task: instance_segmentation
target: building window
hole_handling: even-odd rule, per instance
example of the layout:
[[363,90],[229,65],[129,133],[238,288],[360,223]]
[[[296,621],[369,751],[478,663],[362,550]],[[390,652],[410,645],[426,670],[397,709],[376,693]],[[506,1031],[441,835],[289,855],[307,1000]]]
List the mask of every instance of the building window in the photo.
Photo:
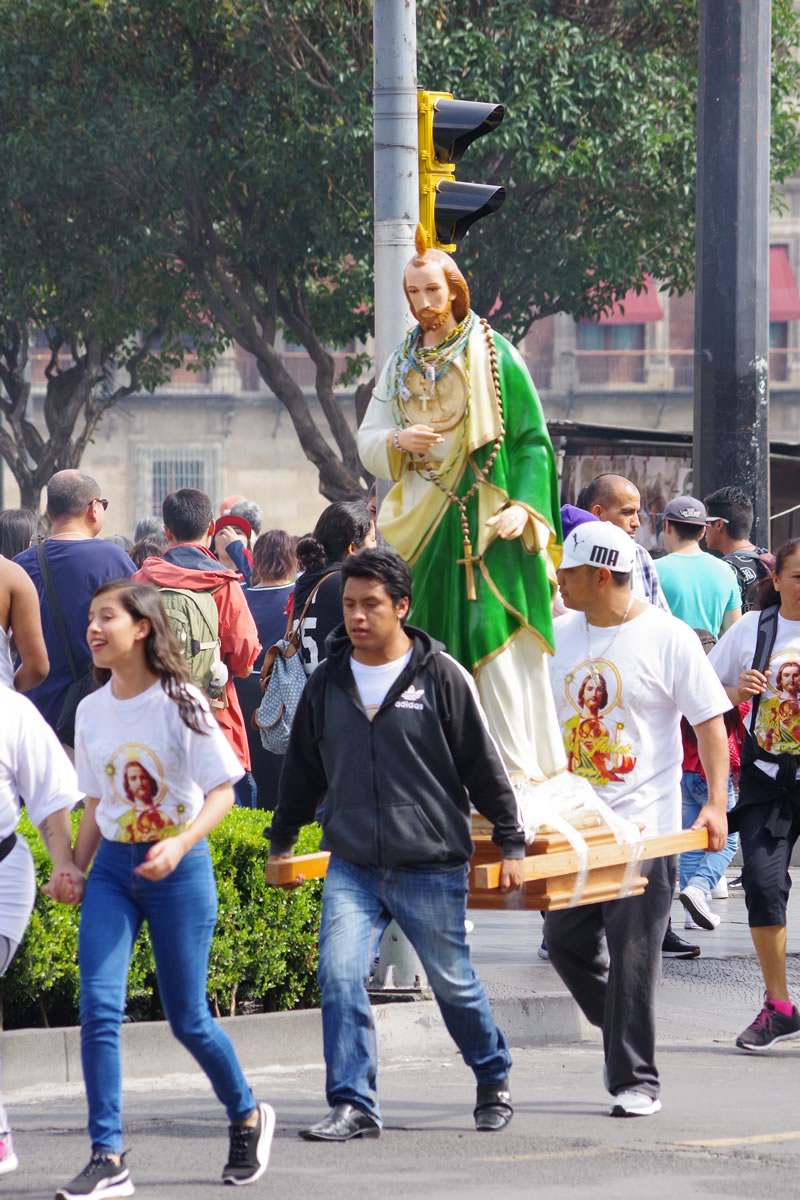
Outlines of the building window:
[[779,382],[786,381],[788,377],[788,322],[773,322],[769,323],[769,377],[771,382]]
[[577,338],[577,360],[579,383],[586,385],[598,385],[643,383],[645,376],[645,325],[640,323],[634,324],[603,324],[587,320],[578,321]]
[[135,447],[134,475],[136,491],[134,510],[135,522],[147,515],[160,516],[164,499],[171,492],[184,488],[192,488],[210,495],[213,505],[220,498],[222,491],[222,465],[220,447],[198,444],[151,447]]

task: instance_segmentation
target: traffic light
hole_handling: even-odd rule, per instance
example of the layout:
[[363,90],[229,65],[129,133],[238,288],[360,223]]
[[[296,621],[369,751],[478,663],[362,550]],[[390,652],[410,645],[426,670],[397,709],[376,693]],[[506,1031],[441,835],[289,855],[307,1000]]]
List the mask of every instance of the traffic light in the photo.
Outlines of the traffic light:
[[420,221],[427,233],[430,246],[449,252],[455,251],[471,225],[484,216],[497,210],[505,200],[505,187],[455,181],[455,167],[472,141],[497,128],[504,116],[504,107],[499,104],[455,100],[450,93],[421,91],[418,96],[420,209]]

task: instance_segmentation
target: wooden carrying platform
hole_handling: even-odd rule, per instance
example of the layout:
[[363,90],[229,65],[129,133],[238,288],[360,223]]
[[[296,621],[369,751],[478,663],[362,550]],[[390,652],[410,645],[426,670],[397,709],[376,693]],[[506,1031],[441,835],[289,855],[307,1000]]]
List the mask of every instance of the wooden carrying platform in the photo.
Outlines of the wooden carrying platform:
[[[521,890],[507,893],[500,892],[500,864],[498,848],[491,839],[491,825],[477,814],[473,819],[472,833],[475,851],[471,861],[468,907],[478,909],[533,909],[545,911],[570,907],[578,875],[577,855],[563,835],[544,826],[526,849],[524,864],[525,882]],[[617,842],[611,829],[594,813],[573,823],[588,845],[588,873],[580,903],[585,904],[603,902],[619,898],[633,848]],[[267,882],[276,886],[322,878],[327,870],[329,853],[320,852],[268,862]],[[645,839],[639,858],[641,862],[690,850],[707,848],[707,830],[688,830],[677,834]],[[648,881],[638,871],[632,879],[629,895],[641,895]]]
[[[491,826],[482,818],[473,818],[473,839],[475,850],[470,866],[470,886],[468,906],[475,909],[534,909],[546,911],[570,907],[578,877],[578,857],[566,838],[557,831],[542,827],[531,844],[527,845],[524,866],[525,882],[521,890],[505,893],[499,891],[500,867],[498,849],[491,839]],[[707,847],[707,830],[691,830],[664,837],[646,838],[639,854],[638,848],[618,843],[612,831],[598,815],[591,814],[572,823],[588,845],[588,874],[580,900],[580,904],[599,903],[619,898],[624,885],[626,870],[633,854],[637,853],[639,862]],[[648,881],[638,870],[630,882],[629,895],[641,895]]]

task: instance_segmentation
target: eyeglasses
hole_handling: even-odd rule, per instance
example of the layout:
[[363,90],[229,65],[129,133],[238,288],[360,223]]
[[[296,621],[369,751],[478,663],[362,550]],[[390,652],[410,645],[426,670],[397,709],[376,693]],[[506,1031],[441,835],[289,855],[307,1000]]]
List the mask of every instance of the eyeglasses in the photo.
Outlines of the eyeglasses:
[[716,525],[719,521],[720,522],[727,525],[730,520],[722,517],[714,517],[708,519],[706,523],[707,527]]
[[93,502],[101,505],[104,511],[107,511],[109,504],[109,499],[97,497]]

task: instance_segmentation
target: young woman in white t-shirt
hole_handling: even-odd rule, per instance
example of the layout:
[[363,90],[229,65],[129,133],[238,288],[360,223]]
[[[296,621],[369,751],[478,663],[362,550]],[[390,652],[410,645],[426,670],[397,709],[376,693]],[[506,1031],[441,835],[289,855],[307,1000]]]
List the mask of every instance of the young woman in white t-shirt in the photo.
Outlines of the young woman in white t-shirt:
[[[134,1189],[122,1152],[120,1036],[130,958],[142,924],[148,922],[162,1004],[173,1031],[205,1071],[230,1120],[230,1149],[222,1180],[236,1184],[253,1183],[266,1169],[275,1118],[270,1106],[254,1101],[229,1038],[210,1016],[207,998],[208,956],[217,914],[217,894],[206,836],[223,819],[234,803],[233,785],[243,772],[201,693],[191,685],[185,662],[167,621],[156,587],[124,580],[106,584],[96,592],[90,607],[87,636],[100,688],[79,705],[76,722],[76,769],[87,803],[74,850],[75,865],[83,872],[95,860],[83,891],[79,944],[82,1061],[89,1109],[90,1163],[71,1183],[56,1192],[56,1200],[70,1200],[87,1195],[130,1196]],[[59,897],[77,902],[80,889],[63,888]]]
[[[752,938],[764,978],[765,1004],[752,1023],[737,1037],[736,1046],[749,1051],[762,1051],[781,1041],[800,1037],[800,1013],[789,996],[786,969],[786,909],[791,882],[789,872],[792,853],[800,832],[800,589],[800,538],[787,541],[777,553],[774,576],[756,585],[752,609],[723,636],[708,656],[734,706],[752,700],[742,761],[738,804],[730,815],[731,827],[739,832],[743,863],[742,877]],[[775,640],[764,672],[754,668],[761,611],[778,606]]]
[[[44,891],[52,895],[56,879],[65,887],[71,879],[79,887],[81,878],[71,862],[69,813],[81,798],[74,769],[52,730],[30,702],[9,688],[0,687],[0,979],[6,973],[22,940],[35,902],[36,886],[34,863],[26,841],[17,830],[21,810],[20,796],[24,797],[29,817],[38,828],[53,862],[53,876]],[[0,1103],[0,1176],[12,1171],[18,1166],[5,1112]]]

